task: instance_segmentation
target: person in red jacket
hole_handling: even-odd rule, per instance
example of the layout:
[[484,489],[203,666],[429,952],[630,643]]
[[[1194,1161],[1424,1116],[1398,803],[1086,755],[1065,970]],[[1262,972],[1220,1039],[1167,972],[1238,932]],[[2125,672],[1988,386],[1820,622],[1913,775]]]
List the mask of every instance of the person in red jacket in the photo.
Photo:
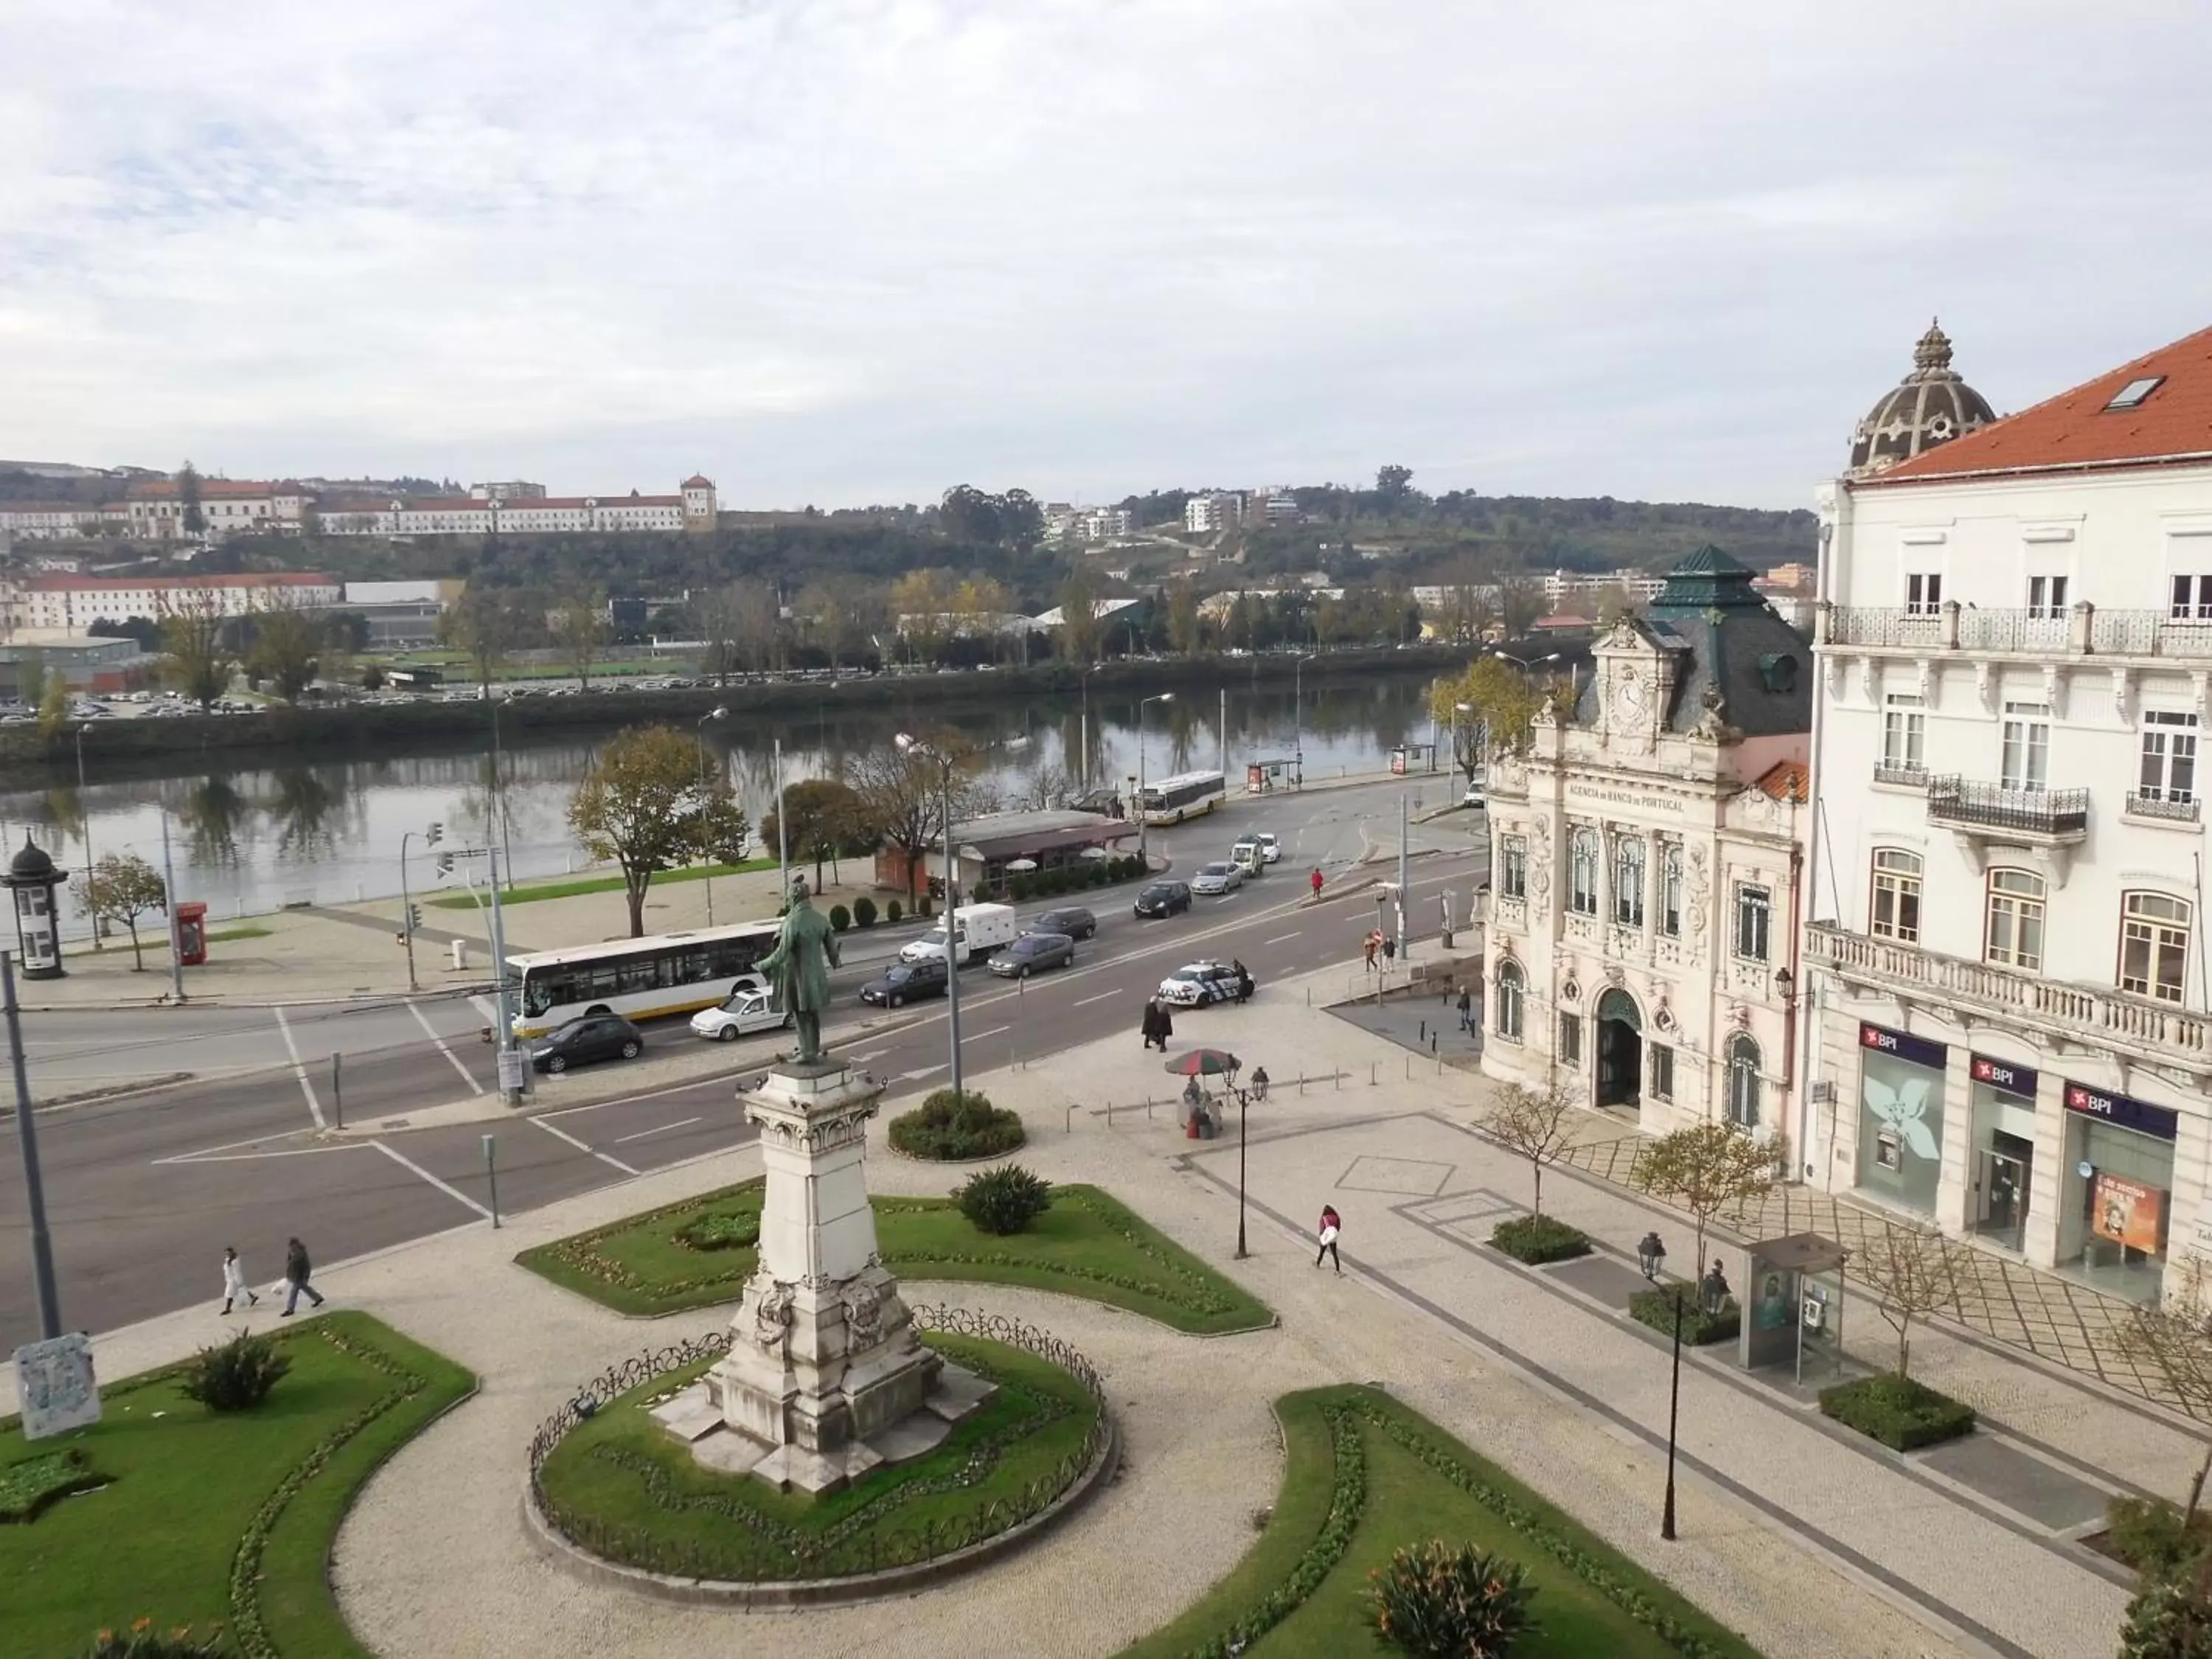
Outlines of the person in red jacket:
[[1317,1235],[1319,1246],[1314,1266],[1318,1268],[1324,1256],[1334,1260],[1336,1272],[1340,1277],[1342,1271],[1337,1241],[1340,1234],[1341,1218],[1332,1205],[1325,1205],[1321,1215]]
[[1310,881],[1313,896],[1317,900],[1322,892],[1324,880],[1322,871],[1316,866],[1310,873]]

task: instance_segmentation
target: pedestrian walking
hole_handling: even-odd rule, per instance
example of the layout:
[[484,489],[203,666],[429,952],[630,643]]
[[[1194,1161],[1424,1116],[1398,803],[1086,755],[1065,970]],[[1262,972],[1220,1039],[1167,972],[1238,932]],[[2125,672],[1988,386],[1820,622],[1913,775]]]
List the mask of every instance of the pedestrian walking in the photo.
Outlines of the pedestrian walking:
[[247,1286],[242,1263],[234,1247],[226,1246],[222,1266],[223,1287],[223,1299],[220,1312],[226,1316],[230,1313],[236,1300],[242,1297],[251,1305],[258,1305],[259,1296]]
[[1167,1006],[1156,997],[1148,999],[1140,1025],[1140,1030],[1146,1048],[1156,1046],[1164,1053],[1173,1032],[1171,1018]]
[[1382,942],[1379,930],[1370,930],[1364,942],[1364,967],[1370,972],[1376,969],[1377,954]]
[[1318,1248],[1314,1266],[1317,1268],[1325,1256],[1334,1261],[1336,1272],[1340,1277],[1342,1271],[1337,1244],[1341,1227],[1340,1218],[1332,1205],[1325,1205],[1321,1215],[1317,1234]]
[[306,1293],[317,1309],[324,1305],[325,1298],[313,1288],[311,1282],[312,1266],[307,1250],[300,1237],[293,1237],[289,1240],[285,1264],[285,1279],[288,1288],[287,1300],[282,1316],[293,1316],[300,1294]]
[[1310,878],[1310,887],[1313,897],[1317,900],[1321,895],[1324,883],[1324,878],[1322,872],[1317,866],[1311,871]]
[[1460,992],[1456,1005],[1461,1031],[1467,1034],[1473,1035],[1471,992],[1463,985]]
[[1395,935],[1385,935],[1382,941],[1382,949],[1386,964],[1394,962],[1397,952],[1397,941]]

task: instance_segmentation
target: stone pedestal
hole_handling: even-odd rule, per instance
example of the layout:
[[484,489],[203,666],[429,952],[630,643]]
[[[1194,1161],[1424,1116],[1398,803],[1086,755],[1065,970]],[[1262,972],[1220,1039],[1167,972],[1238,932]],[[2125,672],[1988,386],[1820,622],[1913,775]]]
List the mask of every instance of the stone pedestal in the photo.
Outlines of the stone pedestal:
[[757,1271],[743,1292],[727,1355],[697,1384],[653,1413],[710,1468],[753,1474],[781,1489],[833,1491],[878,1465],[926,1453],[993,1391],[990,1387],[919,1343],[894,1277],[880,1264],[865,1178],[866,1126],[878,1109],[883,1086],[864,1073],[830,1060],[782,1064],[740,1100],[748,1120],[759,1127],[766,1176]]

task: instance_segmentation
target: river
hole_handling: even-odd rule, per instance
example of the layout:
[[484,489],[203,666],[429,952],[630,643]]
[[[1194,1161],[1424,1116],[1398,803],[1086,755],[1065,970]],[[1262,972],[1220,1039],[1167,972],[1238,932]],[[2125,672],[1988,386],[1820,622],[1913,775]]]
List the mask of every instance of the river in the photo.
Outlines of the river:
[[[506,746],[495,768],[489,750],[417,753],[301,763],[296,753],[257,757],[251,750],[222,755],[222,769],[188,778],[90,777],[86,785],[0,792],[0,826],[15,848],[27,832],[72,871],[110,852],[132,850],[161,868],[166,818],[179,897],[206,901],[215,922],[294,904],[349,902],[398,894],[401,836],[441,823],[448,845],[482,843],[497,829],[518,878],[561,874],[587,861],[565,823],[569,799],[604,734],[526,740]],[[1250,760],[1289,757],[1301,732],[1308,781],[1382,768],[1396,744],[1431,742],[1426,675],[1378,675],[1310,687],[1297,704],[1291,687],[1229,690],[1226,754],[1233,793]],[[756,825],[775,801],[774,741],[783,741],[787,781],[836,775],[846,758],[891,743],[901,715],[839,713],[834,690],[825,690],[813,716],[708,722],[700,729],[709,763],[725,766]],[[1079,698],[1055,698],[928,712],[929,731],[952,730],[992,749],[984,774],[1015,805],[1057,777],[1080,777],[1084,707]],[[1145,770],[1149,778],[1218,766],[1224,753],[1218,694],[1181,694],[1145,708]],[[1137,704],[1127,696],[1090,700],[1091,780],[1103,787],[1138,771]],[[438,884],[417,836],[410,876],[417,890]],[[90,928],[65,897],[64,934],[84,938]],[[495,775],[504,783],[504,823],[496,808]]]

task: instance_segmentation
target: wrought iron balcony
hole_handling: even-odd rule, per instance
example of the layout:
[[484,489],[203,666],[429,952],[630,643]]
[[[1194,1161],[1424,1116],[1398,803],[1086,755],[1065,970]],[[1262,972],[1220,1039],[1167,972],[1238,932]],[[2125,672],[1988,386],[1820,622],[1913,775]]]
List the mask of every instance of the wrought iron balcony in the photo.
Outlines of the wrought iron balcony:
[[2087,646],[2092,653],[2198,659],[2212,659],[2212,617],[2175,617],[2170,611],[2094,611],[2090,619]]
[[2051,790],[2037,787],[2014,787],[1967,781],[1954,774],[1927,779],[1928,822],[1955,829],[2028,836],[2048,840],[2078,839],[2086,836],[2090,793],[2085,788]]
[[2125,800],[2125,814],[2133,817],[2195,823],[2201,819],[2201,800],[2192,794],[2176,795],[2171,792],[2155,793],[2130,793]]
[[1929,775],[1922,765],[1887,761],[1878,761],[1874,767],[1873,776],[1876,783],[1923,790],[1929,782]]
[[1948,601],[1934,609],[1826,605],[1820,610],[1817,638],[1820,647],[1920,653],[1960,651],[2075,660],[2095,656],[2212,662],[2212,616],[2175,615],[2171,610],[2102,610],[2083,601],[2057,611],[2050,607],[1981,608]]

